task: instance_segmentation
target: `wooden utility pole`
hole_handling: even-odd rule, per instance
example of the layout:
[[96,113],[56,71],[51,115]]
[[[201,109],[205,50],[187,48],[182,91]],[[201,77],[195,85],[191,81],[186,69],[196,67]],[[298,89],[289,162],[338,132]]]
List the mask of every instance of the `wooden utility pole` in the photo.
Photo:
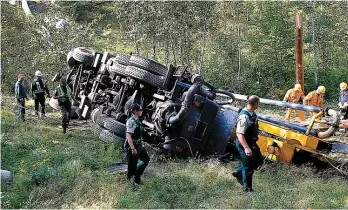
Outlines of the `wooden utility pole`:
[[314,57],[314,73],[315,83],[315,87],[318,87],[318,79],[317,64],[317,60],[316,45],[315,47],[316,41],[315,36],[316,32],[315,23],[315,12],[314,7],[313,5],[312,18],[312,41]]
[[303,91],[304,89],[304,83],[303,64],[303,43],[302,24],[302,19],[300,14],[298,14],[295,16],[296,34],[296,42],[295,40],[296,50],[295,54],[296,56],[296,83],[301,84],[302,88]]

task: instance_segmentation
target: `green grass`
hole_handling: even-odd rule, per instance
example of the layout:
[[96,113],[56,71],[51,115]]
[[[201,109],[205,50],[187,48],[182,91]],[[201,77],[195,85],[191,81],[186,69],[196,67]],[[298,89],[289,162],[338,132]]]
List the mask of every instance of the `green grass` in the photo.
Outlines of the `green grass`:
[[334,176],[329,179],[324,178],[315,173],[313,169],[306,167],[287,166],[280,164],[268,164],[262,170],[255,173],[254,180],[255,194],[243,194],[241,187],[231,175],[231,170],[239,166],[239,162],[235,161],[228,164],[221,164],[214,160],[200,162],[196,160],[167,160],[160,157],[153,157],[144,175],[144,185],[136,189],[126,182],[123,175],[110,175],[105,170],[113,164],[124,160],[124,155],[117,145],[101,143],[93,134],[92,130],[83,131],[75,130],[64,136],[57,127],[59,122],[57,113],[49,113],[47,119],[41,120],[30,118],[24,123],[18,123],[9,109],[5,107],[1,113],[1,168],[12,171],[14,175],[13,185],[2,184],[1,189],[2,193],[1,208],[170,208],[337,208],[348,208],[348,188],[347,179]]

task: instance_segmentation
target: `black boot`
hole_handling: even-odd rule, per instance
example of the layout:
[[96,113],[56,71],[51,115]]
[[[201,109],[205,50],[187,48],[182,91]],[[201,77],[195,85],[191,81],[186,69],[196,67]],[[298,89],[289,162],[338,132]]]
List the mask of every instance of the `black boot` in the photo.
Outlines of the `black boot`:
[[63,129],[62,133],[64,133],[65,135],[66,131],[66,127],[63,127]]
[[244,192],[248,193],[253,192],[255,191],[251,188],[248,187],[244,189]]
[[238,183],[240,183],[243,187],[242,177],[240,173],[236,170],[234,170],[233,172],[232,170],[232,175],[237,179]]
[[246,180],[247,184],[246,182],[246,188],[243,190],[246,192],[253,192],[254,191],[252,187],[252,173],[251,175],[247,175]]
[[135,183],[139,185],[142,185],[143,183],[142,184],[140,176],[135,176],[134,180],[134,184]]

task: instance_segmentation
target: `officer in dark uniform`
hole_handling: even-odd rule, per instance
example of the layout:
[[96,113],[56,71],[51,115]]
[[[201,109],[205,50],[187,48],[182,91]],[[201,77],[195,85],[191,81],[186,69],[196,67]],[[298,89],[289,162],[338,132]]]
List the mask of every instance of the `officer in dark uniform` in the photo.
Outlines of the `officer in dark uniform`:
[[15,96],[17,104],[17,117],[19,121],[24,122],[25,120],[25,101],[28,100],[27,93],[26,95],[26,90],[23,84],[24,78],[25,78],[24,74],[19,74],[18,76],[18,80],[15,85]]
[[42,74],[40,71],[36,71],[35,74],[36,78],[37,77],[33,82],[31,86],[32,96],[34,100],[35,104],[35,115],[38,116],[39,103],[41,106],[41,115],[42,117],[45,116],[45,91],[50,99],[50,94],[48,89],[46,85],[43,82],[42,78]]
[[255,112],[259,105],[259,97],[254,95],[247,98],[247,106],[239,114],[236,131],[237,137],[236,142],[236,146],[241,156],[242,166],[232,172],[232,175],[237,178],[238,182],[242,185],[245,192],[253,192],[252,183],[252,177],[255,169],[262,164],[262,158],[259,147],[256,143],[258,139],[258,125],[257,116]]
[[[125,148],[127,151],[128,170],[127,175],[127,179],[130,180],[134,175],[134,181],[137,185],[141,183],[141,176],[148,164],[150,159],[145,148],[142,145],[142,138],[144,130],[141,122],[139,118],[142,114],[142,107],[138,104],[133,104],[130,109],[131,113],[130,117],[126,123],[126,135]],[[138,164],[139,158],[140,160]]]

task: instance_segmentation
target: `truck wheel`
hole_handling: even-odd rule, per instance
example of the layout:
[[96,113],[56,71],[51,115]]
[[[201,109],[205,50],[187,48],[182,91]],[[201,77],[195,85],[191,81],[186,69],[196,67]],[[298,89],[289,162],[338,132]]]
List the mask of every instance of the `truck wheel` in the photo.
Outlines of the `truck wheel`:
[[118,135],[122,137],[125,137],[126,133],[126,125],[122,123],[117,121],[114,119],[109,117],[108,119],[107,117],[104,126],[104,127],[113,133]]
[[114,134],[107,130],[102,130],[99,136],[99,139],[104,142],[113,141],[118,143],[122,143],[123,144],[125,140],[125,138],[118,136]]
[[153,74],[147,71],[137,67],[131,66],[127,66],[126,70],[126,74],[131,77],[135,79],[141,81],[139,82],[144,83],[155,87],[162,88],[163,88],[165,81],[165,77]]
[[73,57],[73,50],[71,50],[67,55],[67,63],[70,68],[72,68],[76,63],[76,61]]
[[80,62],[86,65],[92,66],[94,59],[94,52],[85,48],[79,47],[80,48],[75,48],[73,52],[73,57],[75,60]]
[[115,72],[115,74],[117,74],[121,76],[125,77],[127,76],[126,72],[126,68],[127,66],[120,64],[116,62],[114,62],[110,67],[110,69],[109,67],[110,72]]
[[97,107],[99,108],[94,109],[91,114],[91,118],[93,123],[97,124],[97,120],[100,116],[102,113],[102,107]]
[[129,61],[129,65],[135,66],[148,71],[154,74],[162,76],[166,76],[168,72],[168,68],[165,66],[159,63],[147,58],[141,56],[133,55],[132,55]]
[[99,137],[101,132],[106,129],[98,125],[95,125],[94,128],[94,134]]
[[107,115],[103,114],[101,114],[98,118],[97,116],[97,121],[96,121],[98,125],[103,126],[103,128],[106,121],[106,118],[108,118]]

